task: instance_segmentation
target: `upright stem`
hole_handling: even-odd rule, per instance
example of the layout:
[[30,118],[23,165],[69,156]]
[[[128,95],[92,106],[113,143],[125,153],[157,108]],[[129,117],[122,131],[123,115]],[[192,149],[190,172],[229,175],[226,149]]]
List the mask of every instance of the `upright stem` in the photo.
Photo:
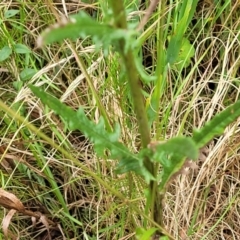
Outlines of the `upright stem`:
[[[123,63],[125,65],[126,73],[128,80],[133,101],[134,109],[137,119],[139,128],[139,132],[141,136],[141,143],[143,148],[146,148],[150,142],[150,132],[149,127],[146,110],[145,111],[144,97],[142,93],[142,89],[137,70],[133,53],[130,49],[126,51],[125,47],[126,41],[122,40],[119,42],[120,46],[120,53],[122,57]],[[161,219],[162,219],[161,214],[162,209],[159,208],[159,196],[156,181],[151,181],[149,185],[151,203],[150,204],[151,218],[156,222],[162,224]],[[127,29],[127,24],[125,11],[124,6],[122,0],[109,0],[113,11],[115,24],[117,28]],[[154,165],[146,155],[144,163],[146,167],[153,176],[156,176],[157,173]]]
[[[137,119],[139,127],[139,131],[141,136],[142,147],[146,147],[150,142],[150,133],[148,125],[147,115],[145,109],[144,98],[141,89],[141,83],[139,79],[137,68],[136,68],[134,56],[132,50],[124,51],[125,47],[125,41],[121,39],[120,44],[120,53],[122,57],[123,63],[125,66],[128,80],[133,101],[134,109]],[[127,29],[127,24],[125,11],[123,1],[119,0],[120,1],[111,0],[112,8],[114,14],[115,26],[122,29]]]

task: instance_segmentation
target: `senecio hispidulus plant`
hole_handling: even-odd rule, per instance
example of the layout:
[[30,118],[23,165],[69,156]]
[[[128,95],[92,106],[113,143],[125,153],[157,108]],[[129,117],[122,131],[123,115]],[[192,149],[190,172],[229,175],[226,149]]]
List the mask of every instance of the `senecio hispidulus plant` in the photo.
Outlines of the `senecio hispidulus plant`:
[[[96,46],[96,51],[102,49],[107,56],[110,52],[120,54],[122,65],[121,69],[127,80],[131,94],[131,98],[141,140],[141,147],[138,153],[135,153],[120,141],[120,125],[111,122],[105,109],[94,88],[90,77],[87,77],[87,82],[93,93],[98,107],[102,117],[97,124],[91,121],[86,116],[82,107],[75,111],[34,85],[29,86],[33,93],[46,105],[60,115],[69,130],[79,130],[93,143],[96,154],[100,157],[106,157],[106,151],[108,158],[117,160],[118,164],[115,170],[117,174],[133,172],[145,180],[147,186],[146,195],[145,213],[143,215],[143,225],[136,229],[139,239],[155,238],[166,239],[173,239],[163,225],[163,200],[168,184],[176,175],[181,173],[182,168],[190,161],[198,160],[198,151],[217,135],[221,135],[226,127],[240,115],[240,100],[232,105],[204,125],[201,129],[197,129],[193,132],[191,137],[177,136],[161,142],[151,140],[151,126],[160,127],[159,113],[161,94],[159,90],[169,68],[178,68],[179,55],[187,65],[194,51],[193,47],[184,36],[196,8],[197,1],[183,1],[176,11],[178,15],[174,30],[169,28],[170,35],[168,36],[169,44],[165,50],[162,28],[165,23],[163,18],[159,17],[159,36],[158,59],[155,73],[150,76],[145,71],[139,60],[139,53],[142,46],[142,40],[140,35],[144,26],[156,6],[164,13],[165,3],[156,1],[152,1],[145,17],[141,22],[128,22],[124,1],[108,0],[109,8],[105,18],[100,22],[82,11],[60,24],[55,25],[43,32],[38,41],[39,46],[62,41],[66,39],[74,40],[81,38],[90,37]],[[154,88],[149,106],[145,104],[143,90],[140,81],[144,84],[151,83]],[[83,61],[79,58],[79,62],[82,67],[81,71],[85,70]],[[137,211],[137,206],[128,205],[133,211]],[[119,196],[116,191],[111,192]],[[180,53],[180,49],[186,51]]]

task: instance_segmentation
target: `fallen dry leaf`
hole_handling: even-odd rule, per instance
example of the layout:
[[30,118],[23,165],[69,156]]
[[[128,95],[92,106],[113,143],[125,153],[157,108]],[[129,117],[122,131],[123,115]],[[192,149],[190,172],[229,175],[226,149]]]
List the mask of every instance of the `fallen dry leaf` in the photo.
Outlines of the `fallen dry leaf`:
[[4,207],[5,208],[10,209],[14,209],[20,212],[26,211],[23,205],[19,199],[13,194],[0,188],[0,205]]
[[17,237],[8,229],[12,218],[17,211],[13,209],[12,208],[4,218],[3,217],[2,223],[2,227],[5,239],[17,239]]

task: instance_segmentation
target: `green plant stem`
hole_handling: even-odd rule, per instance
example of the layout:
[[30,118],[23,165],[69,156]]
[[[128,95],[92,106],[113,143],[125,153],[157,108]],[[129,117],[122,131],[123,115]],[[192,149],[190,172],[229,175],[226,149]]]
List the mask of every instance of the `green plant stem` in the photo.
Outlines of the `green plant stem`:
[[[123,39],[120,43],[121,48],[120,53],[122,57],[123,63],[125,66],[128,80],[133,101],[134,109],[137,119],[139,127],[139,131],[141,138],[142,148],[146,148],[150,142],[150,133],[148,125],[147,115],[145,111],[144,98],[141,89],[141,84],[139,78],[137,69],[135,63],[133,52],[125,49],[125,43]],[[123,1],[117,1],[111,0],[112,7],[114,15],[115,21],[115,26],[123,29],[127,29],[127,25],[125,11],[123,4]],[[149,170],[152,168],[150,160],[147,164]]]
[[[148,123],[147,114],[145,110],[144,98],[142,93],[141,84],[139,78],[138,72],[136,67],[135,62],[134,56],[131,50],[125,50],[125,43],[123,39],[120,43],[120,53],[122,57],[124,65],[125,65],[126,73],[128,80],[133,101],[134,109],[137,119],[139,128],[139,132],[141,136],[141,143],[143,148],[147,147],[151,140],[150,137],[150,132]],[[159,204],[159,198],[157,186],[157,181],[151,181],[149,185],[150,195],[150,199],[151,203],[150,206],[151,218],[156,222],[161,225],[162,224],[161,217],[162,215],[160,211]],[[124,29],[127,29],[127,24],[124,6],[122,1],[116,1],[112,0],[110,1],[112,8],[116,27]],[[146,167],[153,176],[156,176],[157,172],[153,164],[147,156],[144,163]]]

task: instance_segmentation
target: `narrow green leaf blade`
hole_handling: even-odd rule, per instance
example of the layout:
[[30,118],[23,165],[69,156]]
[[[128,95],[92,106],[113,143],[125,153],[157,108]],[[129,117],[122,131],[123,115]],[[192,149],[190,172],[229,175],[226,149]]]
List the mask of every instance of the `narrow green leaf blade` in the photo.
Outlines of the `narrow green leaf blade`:
[[198,4],[198,0],[194,0],[190,2],[189,0],[188,3],[189,1],[191,5],[189,13],[187,22],[186,26],[188,26],[192,19],[196,10],[197,4]]
[[176,59],[179,53],[181,46],[182,42],[183,34],[177,33],[176,35],[172,36],[172,38],[170,40],[169,45],[167,51],[167,63],[171,64],[170,65],[176,62]]
[[196,129],[193,133],[192,139],[196,144],[198,148],[202,148],[203,147],[215,137],[221,135],[224,131],[227,126],[234,121],[240,116],[240,101],[237,101],[237,102],[230,106],[220,113],[213,117],[213,119],[206,123],[201,129],[197,130]]

